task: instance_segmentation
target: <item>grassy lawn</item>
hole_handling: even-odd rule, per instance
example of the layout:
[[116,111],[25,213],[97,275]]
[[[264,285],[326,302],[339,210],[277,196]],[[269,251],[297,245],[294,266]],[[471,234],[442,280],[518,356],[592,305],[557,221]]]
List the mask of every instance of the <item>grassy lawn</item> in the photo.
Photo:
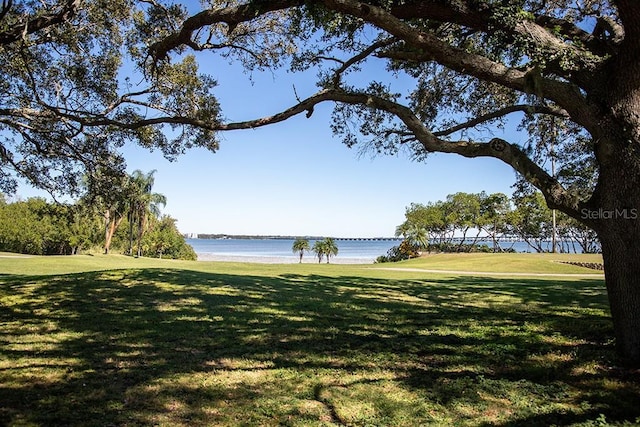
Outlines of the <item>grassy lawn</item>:
[[[295,264],[275,265],[165,261],[108,256],[0,258],[0,425],[71,426],[120,426],[289,425],[296,426],[539,425],[631,425],[640,419],[640,373],[615,368],[605,287],[601,279],[496,277],[378,270],[373,266]],[[545,261],[520,261],[516,258],[496,263],[507,272],[526,264],[545,271]],[[487,261],[475,265],[455,259],[439,263],[445,271],[460,263],[464,270],[478,271]],[[432,267],[423,259],[393,266]],[[593,271],[558,263],[561,272]]]
[[574,261],[592,263],[602,263],[602,256],[598,254],[552,254],[548,253],[540,254],[512,254],[473,253],[469,254],[433,254],[395,264],[394,267],[404,267],[443,270],[452,270],[482,272],[492,272],[505,273],[514,272],[518,273],[525,272],[539,274],[598,274],[598,271],[577,266],[562,263],[562,261]]

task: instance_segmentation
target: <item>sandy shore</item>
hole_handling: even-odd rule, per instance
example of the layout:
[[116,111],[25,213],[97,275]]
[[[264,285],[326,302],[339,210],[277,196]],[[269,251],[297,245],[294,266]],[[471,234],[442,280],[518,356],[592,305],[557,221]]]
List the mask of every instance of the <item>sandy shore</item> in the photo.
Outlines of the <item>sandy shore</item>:
[[[210,254],[198,254],[198,261],[213,261],[236,262],[261,263],[272,264],[292,264],[299,263],[299,258],[294,256],[288,257],[251,256],[240,256],[222,255]],[[373,264],[374,259],[356,258],[343,258],[339,257],[332,257],[330,262],[333,264]],[[303,264],[309,264],[318,263],[317,259],[312,257],[303,257]],[[326,263],[325,259],[322,263]]]

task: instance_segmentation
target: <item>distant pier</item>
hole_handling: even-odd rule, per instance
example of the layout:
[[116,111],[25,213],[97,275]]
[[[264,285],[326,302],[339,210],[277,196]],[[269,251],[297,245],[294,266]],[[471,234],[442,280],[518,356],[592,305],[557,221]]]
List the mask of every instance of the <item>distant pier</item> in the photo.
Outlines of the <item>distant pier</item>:
[[[328,236],[297,236],[275,235],[241,235],[219,234],[185,233],[184,237],[192,239],[261,239],[259,240],[267,239],[294,240],[300,237],[310,240],[322,240]],[[331,237],[337,241],[387,241],[391,242],[395,241],[399,242],[404,239],[401,237]],[[485,242],[491,242],[494,240],[489,236],[484,235],[478,237],[476,241],[475,236],[465,238],[466,243],[475,241],[478,243]],[[523,240],[515,236],[500,236],[495,239],[496,242],[519,242]],[[444,241],[455,243],[459,243],[464,239],[461,237],[447,237]],[[430,240],[434,243],[440,242],[440,238],[434,238]]]
[[[322,240],[328,236],[299,236],[277,235],[243,235],[221,234],[186,233],[184,233],[185,238],[196,239],[235,239],[254,240],[252,239],[261,240],[267,239],[282,240],[294,240],[301,237],[310,240]],[[402,238],[396,237],[331,237],[337,241],[402,241]]]
[[380,237],[364,238],[360,237],[344,238],[336,237],[338,238],[334,238],[334,240],[339,241],[400,241],[404,240],[402,238],[394,237]]

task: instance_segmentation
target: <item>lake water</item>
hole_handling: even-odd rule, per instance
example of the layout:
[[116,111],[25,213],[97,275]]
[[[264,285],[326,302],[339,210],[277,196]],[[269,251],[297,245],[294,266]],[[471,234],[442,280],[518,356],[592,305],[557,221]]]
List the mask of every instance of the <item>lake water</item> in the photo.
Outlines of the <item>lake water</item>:
[[[186,239],[187,243],[193,247],[200,260],[242,260],[255,261],[259,259],[263,261],[298,262],[299,257],[291,251],[294,240],[290,239]],[[372,263],[378,256],[383,255],[392,247],[399,244],[401,240],[334,240],[339,250],[337,257],[332,257],[331,262]],[[314,253],[305,253],[303,260],[307,262],[314,262]],[[314,240],[310,240],[310,247],[314,245]]]
[[[267,262],[292,263],[299,261],[298,256],[291,251],[294,240],[290,239],[186,239],[187,243],[193,247],[200,260]],[[385,255],[390,248],[399,244],[400,240],[338,240],[334,240],[339,250],[337,257],[332,257],[331,262],[336,263],[373,263],[378,256]],[[524,242],[509,243],[503,242],[503,247],[507,248],[513,245],[513,249],[519,252],[531,251]],[[303,262],[317,262],[313,253],[309,252],[304,255]],[[314,245],[314,240],[310,240],[310,246]]]

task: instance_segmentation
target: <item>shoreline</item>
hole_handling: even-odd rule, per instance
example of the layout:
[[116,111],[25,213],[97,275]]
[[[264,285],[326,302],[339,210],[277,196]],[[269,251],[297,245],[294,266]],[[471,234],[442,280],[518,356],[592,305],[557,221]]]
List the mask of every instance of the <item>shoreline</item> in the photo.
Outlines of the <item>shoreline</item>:
[[[197,261],[208,262],[243,262],[250,263],[273,264],[299,264],[299,258],[295,256],[263,256],[241,255],[221,255],[209,253],[197,253]],[[351,258],[345,257],[343,258],[339,257],[332,257],[330,263],[333,264],[373,264],[375,260],[372,258]],[[319,264],[316,258],[305,256],[302,261],[303,264]],[[326,260],[323,260],[321,264],[326,264]]]

